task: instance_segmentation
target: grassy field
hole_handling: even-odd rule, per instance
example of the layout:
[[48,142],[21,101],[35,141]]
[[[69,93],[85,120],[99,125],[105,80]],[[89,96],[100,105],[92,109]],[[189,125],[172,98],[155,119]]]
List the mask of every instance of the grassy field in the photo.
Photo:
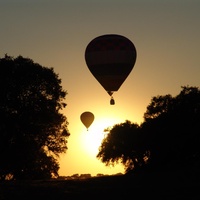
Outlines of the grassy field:
[[200,194],[199,190],[200,186],[199,176],[192,173],[186,175],[182,173],[168,174],[160,173],[145,175],[134,175],[128,176],[126,175],[112,176],[94,177],[86,179],[78,180],[48,180],[26,181],[12,181],[0,182],[0,200],[7,200],[14,199],[27,200],[34,199],[57,200],[80,199],[114,199],[116,198],[121,199],[137,199],[135,198],[149,199],[149,198],[162,200],[167,199],[181,199],[200,200]]

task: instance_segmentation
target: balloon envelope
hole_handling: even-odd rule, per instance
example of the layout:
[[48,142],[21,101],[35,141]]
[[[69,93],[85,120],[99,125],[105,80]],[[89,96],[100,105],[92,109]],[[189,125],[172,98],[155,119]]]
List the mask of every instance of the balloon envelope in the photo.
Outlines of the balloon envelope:
[[93,113],[92,113],[88,111],[84,112],[83,112],[80,117],[81,120],[85,127],[88,129],[93,122],[94,121],[94,117]]
[[97,80],[108,93],[111,97],[114,91],[118,91],[120,87],[133,69],[136,59],[137,54],[136,49],[133,43],[127,38],[123,36],[114,34],[106,34],[108,35],[103,35],[95,38],[90,42],[86,48],[85,53],[85,57],[86,63],[90,71]]

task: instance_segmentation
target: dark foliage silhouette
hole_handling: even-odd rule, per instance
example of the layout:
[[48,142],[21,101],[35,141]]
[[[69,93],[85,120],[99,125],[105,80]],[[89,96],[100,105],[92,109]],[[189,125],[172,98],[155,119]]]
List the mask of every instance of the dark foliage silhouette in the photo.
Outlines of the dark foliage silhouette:
[[11,179],[33,179],[50,178],[53,176],[58,176],[59,165],[58,160],[59,154],[67,151],[67,138],[70,135],[67,128],[68,123],[66,117],[60,112],[66,105],[64,101],[67,92],[62,89],[61,84],[61,80],[52,68],[44,67],[34,62],[30,59],[19,56],[15,58],[5,55],[5,57],[0,59],[0,95],[1,93],[0,103],[0,180]]
[[197,164],[198,166],[200,159],[200,136],[199,132],[200,128],[200,90],[196,87],[183,86],[181,92],[177,96],[173,97],[170,95],[163,96],[159,96],[152,98],[151,103],[148,105],[146,113],[144,115],[144,122],[142,125],[143,133],[145,134],[144,138],[146,138],[145,142],[146,148],[150,149],[151,155],[149,164],[151,165],[171,170],[178,169],[185,167],[187,168]]
[[132,123],[128,120],[123,123],[114,125],[111,130],[110,128],[104,130],[109,132],[107,136],[103,140],[101,145],[99,149],[99,153],[97,154],[97,158],[98,158],[108,166],[109,165],[113,165],[119,162],[120,162],[125,166],[125,170],[127,173],[133,170],[134,169],[138,169],[144,166],[148,157],[149,152],[144,149],[142,143],[142,135],[140,134],[141,130],[139,125],[137,124]]
[[115,164],[115,163],[120,162],[124,165],[126,173],[139,169],[152,170],[162,169],[169,170],[173,170],[183,168],[188,168],[200,165],[200,136],[199,132],[200,128],[200,90],[196,87],[183,86],[181,92],[177,96],[173,97],[171,95],[159,96],[153,97],[144,114],[144,121],[140,126],[127,121],[124,123],[118,124],[107,130],[109,135],[102,141],[97,158],[107,165]]

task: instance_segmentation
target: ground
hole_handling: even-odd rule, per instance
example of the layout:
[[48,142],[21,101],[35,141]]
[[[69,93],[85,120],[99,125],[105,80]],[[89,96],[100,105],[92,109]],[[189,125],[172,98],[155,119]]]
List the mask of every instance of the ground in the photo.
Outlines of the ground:
[[114,199],[116,198],[125,200],[126,199],[136,199],[140,198],[145,199],[149,198],[163,200],[184,199],[193,200],[200,199],[199,187],[200,183],[200,176],[191,171],[186,173],[182,172],[170,173],[165,173],[161,172],[148,174],[138,175],[119,175],[111,176],[95,177],[79,180],[48,180],[26,181],[12,181],[0,182],[0,200],[4,200],[17,199],[24,200],[39,199],[52,200],[59,199],[57,200],[84,199]]

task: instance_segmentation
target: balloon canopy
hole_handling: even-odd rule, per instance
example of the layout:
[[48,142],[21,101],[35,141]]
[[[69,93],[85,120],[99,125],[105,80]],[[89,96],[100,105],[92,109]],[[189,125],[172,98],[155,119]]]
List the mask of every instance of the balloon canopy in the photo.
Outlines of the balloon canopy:
[[87,129],[88,131],[88,129],[93,122],[94,120],[94,114],[88,111],[84,112],[83,112],[80,117],[81,120],[84,125]]
[[98,81],[111,97],[110,104],[114,105],[114,100],[112,96],[113,92],[118,91],[120,87],[128,76],[132,70],[135,64],[137,55],[136,49],[133,43],[127,38],[123,36],[115,34],[108,34],[104,35],[94,38],[87,46],[85,52],[85,60],[88,67],[90,71],[96,79]]

